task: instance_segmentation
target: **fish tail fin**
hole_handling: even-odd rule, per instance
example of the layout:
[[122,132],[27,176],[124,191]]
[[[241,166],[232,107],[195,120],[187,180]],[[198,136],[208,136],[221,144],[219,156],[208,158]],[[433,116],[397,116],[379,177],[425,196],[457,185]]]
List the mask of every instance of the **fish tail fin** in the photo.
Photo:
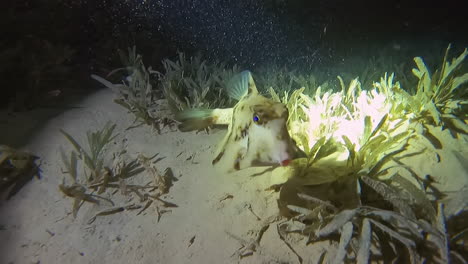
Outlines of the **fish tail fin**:
[[199,131],[207,128],[215,124],[217,117],[212,113],[215,112],[211,109],[186,109],[176,114],[175,119],[180,122],[181,122],[178,127],[180,131],[184,132],[191,131],[195,131],[193,130]]

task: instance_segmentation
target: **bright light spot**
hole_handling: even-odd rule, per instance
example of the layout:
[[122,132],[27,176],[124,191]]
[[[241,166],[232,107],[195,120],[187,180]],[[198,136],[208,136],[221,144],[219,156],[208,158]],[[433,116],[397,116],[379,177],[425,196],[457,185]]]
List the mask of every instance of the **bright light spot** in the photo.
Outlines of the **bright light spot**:
[[[375,90],[357,92],[351,103],[345,101],[349,100],[343,92],[337,92],[333,93],[329,92],[315,95],[307,104],[301,107],[308,119],[292,123],[291,128],[292,137],[296,133],[306,132],[309,146],[310,149],[321,137],[334,138],[335,141],[340,142],[344,145],[343,136],[346,136],[355,146],[356,151],[360,150],[364,129],[366,116],[369,116],[372,123],[371,131],[375,129],[384,116],[389,113],[391,106],[385,96],[374,89]],[[356,85],[356,82],[351,82],[351,85]],[[347,158],[347,157],[340,157],[340,159]]]

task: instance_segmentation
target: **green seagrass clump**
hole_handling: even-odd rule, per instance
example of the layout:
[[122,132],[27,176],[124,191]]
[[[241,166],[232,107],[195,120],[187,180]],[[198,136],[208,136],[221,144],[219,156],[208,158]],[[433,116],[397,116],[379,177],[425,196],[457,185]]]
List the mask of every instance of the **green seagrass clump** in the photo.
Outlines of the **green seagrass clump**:
[[[431,75],[421,58],[415,58],[417,67],[412,71],[419,81],[414,94],[403,90],[398,82],[394,82],[394,74],[386,75],[374,84],[374,90],[364,90],[359,79],[353,79],[347,87],[342,78],[338,77],[342,90],[337,92],[331,91],[323,92],[320,86],[315,88],[315,95],[304,94],[305,88],[295,90],[280,97],[273,88],[269,90],[273,98],[286,104],[290,112],[288,123],[291,136],[304,151],[308,157],[294,160],[288,168],[280,168],[278,174],[282,174],[272,188],[279,191],[278,205],[282,215],[290,219],[278,225],[283,234],[300,233],[308,237],[308,243],[326,240],[333,244],[320,258],[321,262],[341,263],[348,261],[363,263],[385,259],[399,262],[420,263],[425,261],[433,263],[447,263],[453,261],[467,262],[464,258],[467,224],[460,225],[460,217],[465,216],[468,208],[460,193],[455,195],[439,191],[430,179],[413,171],[410,166],[402,162],[402,158],[423,154],[425,150],[417,151],[409,148],[421,135],[426,137],[430,126],[442,126],[449,129],[453,134],[459,133],[466,134],[466,88],[468,81],[468,74],[457,74],[467,53],[466,49],[460,56],[448,62],[449,47],[444,58],[442,68]],[[449,205],[450,210],[445,210],[443,205]]]

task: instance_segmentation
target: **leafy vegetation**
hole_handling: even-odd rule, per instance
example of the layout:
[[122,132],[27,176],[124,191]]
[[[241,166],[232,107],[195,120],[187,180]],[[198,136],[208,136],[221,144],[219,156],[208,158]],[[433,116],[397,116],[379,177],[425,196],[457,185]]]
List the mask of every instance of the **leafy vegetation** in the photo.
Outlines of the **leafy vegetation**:
[[136,53],[136,48],[134,45],[133,48],[128,48],[128,55],[124,52],[119,50],[121,60],[125,67],[116,69],[110,72],[107,76],[108,78],[117,73],[123,71],[126,73],[121,77],[123,82],[115,84],[99,76],[93,74],[91,77],[113,91],[121,97],[113,101],[126,108],[127,110],[135,115],[135,127],[144,124],[151,126],[159,131],[159,119],[155,117],[151,114],[154,107],[155,96],[152,86],[153,80],[151,79],[151,75],[158,74],[150,68],[152,67],[146,68],[140,55]]
[[401,88],[399,82],[393,83],[394,78],[393,74],[389,76],[385,75],[380,82],[373,85],[388,98],[391,105],[390,112],[394,118],[406,118],[415,123],[419,133],[424,134],[427,130],[427,125],[440,126],[446,127],[453,133],[468,134],[468,127],[464,120],[468,118],[466,111],[468,103],[466,99],[466,89],[459,89],[468,82],[468,73],[459,75],[458,71],[461,67],[463,61],[468,54],[466,49],[457,57],[450,62],[448,56],[450,49],[450,45],[446,51],[443,59],[441,68],[432,75],[421,57],[414,58],[417,67],[412,70],[413,74],[418,78],[417,88],[414,94],[410,94]]
[[131,127],[139,126],[145,124],[150,126],[160,132],[161,124],[166,125],[170,123],[166,120],[158,117],[154,114],[156,97],[153,87],[155,81],[152,76],[158,76],[158,72],[153,71],[151,67],[146,68],[143,63],[141,55],[137,54],[135,45],[133,48],[128,48],[128,55],[119,49],[119,53],[121,60],[125,67],[115,69],[108,74],[107,79],[123,70],[124,74],[120,76],[122,80],[121,83],[117,83],[115,84],[99,76],[93,74],[91,77],[107,87],[120,96],[121,97],[113,101],[125,108],[130,112],[135,115],[134,125]]
[[[455,97],[456,91],[466,83],[466,74],[455,77],[454,73],[466,55],[466,51],[450,63],[447,62],[447,50],[443,67],[431,77],[421,58],[414,58],[418,68],[412,71],[419,79],[418,87],[413,95],[401,89],[399,83],[393,83],[394,75],[385,75],[373,90],[363,90],[359,81],[355,79],[346,87],[342,78],[338,77],[342,89],[338,92],[324,92],[318,87],[313,98],[302,93],[303,89],[294,91],[290,98],[286,95],[281,99],[274,91],[270,91],[274,99],[283,101],[291,111],[289,123],[292,136],[308,157],[293,161],[289,171],[283,172],[286,180],[273,188],[280,191],[279,205],[281,214],[291,219],[279,226],[283,233],[301,233],[307,236],[309,243],[322,240],[334,241],[334,245],[322,259],[334,263],[342,263],[345,259],[367,264],[370,260],[393,260],[399,262],[419,263],[425,261],[436,263],[446,263],[452,260],[464,261],[462,243],[466,241],[450,230],[454,221],[466,208],[466,201],[458,213],[447,217],[443,208],[444,201],[428,198],[426,191],[435,187],[413,172],[410,167],[398,161],[401,155],[418,155],[418,153],[407,153],[407,148],[420,133],[421,126],[436,125],[446,124],[447,128],[452,129],[453,120],[459,121],[454,131],[466,134],[465,125],[466,115],[460,110],[468,101],[462,97]],[[460,233],[468,227],[463,224],[456,228]],[[443,119],[449,112],[450,122]]]
[[[104,188],[112,176],[110,169],[105,166],[105,146],[115,138],[113,132],[116,126],[109,123],[102,129],[94,132],[87,132],[88,149],[83,148],[70,134],[62,130],[60,131],[72,145],[74,149],[68,157],[62,149],[62,161],[66,169],[65,173],[69,175],[72,183],[67,185],[64,179],[62,184],[59,185],[59,189],[66,195],[74,199],[73,208],[73,215],[75,218],[83,202],[87,202],[99,204],[99,198],[106,200],[102,197],[93,194],[88,188],[95,189],[95,191],[100,184],[104,183],[103,188],[100,189],[98,193],[104,192]],[[78,173],[78,166],[80,162],[83,166],[82,175]]]
[[[95,220],[97,216],[103,216],[128,210],[141,209],[140,213],[148,208],[151,204],[155,203],[157,208],[158,218],[168,210],[160,210],[160,207],[177,207],[175,204],[162,200],[161,196],[167,193],[172,185],[172,182],[176,180],[170,168],[166,169],[165,173],[161,174],[153,164],[155,156],[151,157],[147,157],[141,154],[135,159],[128,161],[121,156],[125,151],[114,153],[112,164],[108,159],[109,152],[107,148],[109,144],[118,136],[114,134],[115,124],[107,123],[102,129],[93,132],[87,131],[87,139],[88,145],[86,149],[68,133],[62,130],[61,131],[64,136],[72,145],[73,149],[69,155],[62,151],[62,160],[65,167],[65,173],[70,176],[71,183],[66,183],[65,178],[59,186],[60,191],[74,200],[72,213],[75,218],[79,210],[84,202],[92,203],[99,205],[103,200],[113,207],[104,210],[96,214],[90,221],[91,222]],[[101,196],[109,189],[118,189],[122,195],[126,196],[132,194],[137,196],[141,204],[136,204],[121,206],[115,206],[112,200]],[[128,182],[131,178],[145,171],[152,180],[144,185],[132,184]],[[113,192],[109,195],[111,196],[117,192]],[[80,173],[80,164],[82,168]]]
[[230,103],[225,89],[224,88],[227,81],[236,73],[240,71],[237,66],[227,69],[225,64],[218,62],[210,63],[202,59],[200,55],[187,59],[183,53],[179,53],[178,60],[173,61],[168,59],[163,60],[163,64],[165,72],[161,76],[161,83],[165,98],[167,99],[171,108],[175,112],[188,108],[211,108],[226,107]]
[[7,200],[14,195],[28,182],[35,176],[39,178],[40,176],[40,171],[39,167],[36,163],[37,157],[30,153],[22,151],[20,151],[5,145],[0,145],[0,194],[6,193]]
[[128,110],[135,115],[134,127],[144,124],[151,126],[160,133],[162,127],[174,125],[174,121],[168,116],[158,116],[162,107],[157,101],[158,97],[164,96],[167,101],[167,105],[172,114],[176,114],[187,108],[196,108],[205,109],[221,107],[225,107],[231,102],[224,88],[226,82],[240,69],[236,66],[226,70],[226,65],[219,62],[210,63],[197,56],[187,59],[183,53],[179,53],[177,60],[173,61],[169,59],[163,60],[164,73],[158,72],[144,66],[141,55],[137,54],[135,45],[133,48],[128,48],[128,55],[119,50],[121,60],[125,67],[115,69],[108,74],[106,78],[110,78],[118,73],[125,72],[124,76],[120,74],[121,83],[114,83],[93,73],[91,77],[116,93],[120,98],[114,101]]

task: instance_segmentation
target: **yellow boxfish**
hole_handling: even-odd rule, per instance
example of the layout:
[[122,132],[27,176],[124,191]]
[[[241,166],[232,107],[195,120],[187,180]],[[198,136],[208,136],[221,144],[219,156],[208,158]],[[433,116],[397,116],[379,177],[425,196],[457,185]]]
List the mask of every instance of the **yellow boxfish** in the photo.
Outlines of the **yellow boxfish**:
[[182,123],[178,127],[182,131],[201,130],[213,125],[228,125],[228,131],[224,138],[219,145],[212,162],[213,166],[219,162],[228,167],[229,171],[242,169],[255,166],[285,166],[293,159],[304,155],[289,135],[286,124],[288,117],[288,108],[282,103],[273,101],[259,94],[250,71],[243,71],[232,78],[226,85],[228,96],[239,101],[233,108],[219,109],[188,109],[177,114],[175,119]]

